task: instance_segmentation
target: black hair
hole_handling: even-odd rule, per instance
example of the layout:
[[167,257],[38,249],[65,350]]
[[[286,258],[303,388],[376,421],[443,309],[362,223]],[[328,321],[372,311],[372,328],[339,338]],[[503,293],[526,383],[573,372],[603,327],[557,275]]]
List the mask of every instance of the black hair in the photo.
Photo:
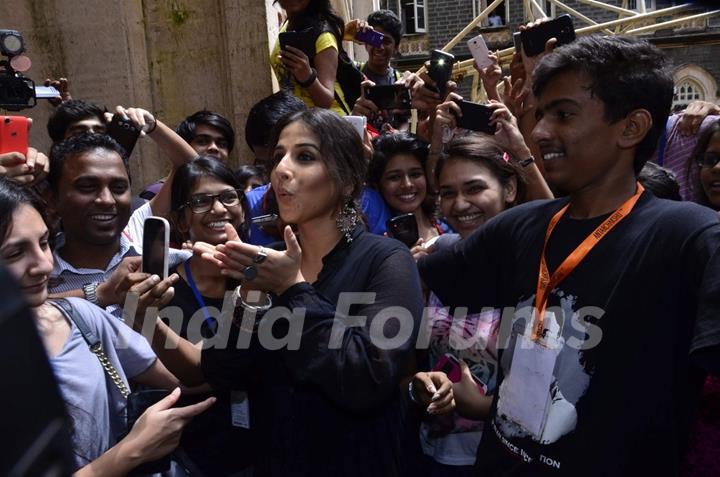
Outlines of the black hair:
[[[388,132],[378,136],[373,141],[373,156],[369,164],[368,179],[368,184],[379,191],[382,178],[388,163],[395,156],[399,154],[410,154],[418,160],[425,176],[426,172],[426,166],[429,150],[429,144],[415,135],[405,131],[398,132]],[[433,217],[436,212],[436,207],[433,202],[426,200],[423,204],[422,209],[429,217]],[[428,188],[425,195],[430,196],[432,191]]]
[[267,146],[270,141],[273,128],[278,121],[283,117],[291,113],[307,109],[305,103],[287,90],[282,90],[257,102],[249,111],[245,126],[245,140],[252,151],[257,146]]
[[130,173],[128,156],[125,150],[119,143],[109,136],[105,134],[84,133],[79,135],[73,136],[53,145],[50,154],[50,171],[47,178],[49,184],[52,191],[57,192],[62,175],[64,164],[68,157],[88,152],[97,149],[103,149],[117,153],[121,158],[129,179],[130,179]]
[[33,207],[40,215],[45,223],[47,224],[44,205],[42,201],[30,188],[24,187],[6,178],[0,178],[0,245],[5,242],[12,231],[13,224],[12,220],[14,212],[23,204],[27,204]]
[[373,27],[380,27],[391,36],[393,37],[396,47],[400,44],[403,32],[403,26],[401,21],[398,17],[396,13],[390,10],[378,10],[371,13],[367,18],[367,23]]
[[693,196],[693,200],[697,203],[709,207],[714,208],[710,202],[701,183],[700,176],[702,168],[698,164],[698,160],[706,151],[712,138],[716,133],[720,133],[720,120],[716,120],[703,130],[699,136],[696,144],[691,154],[688,158],[686,169],[689,182]]
[[[174,224],[173,230],[178,233],[177,224],[183,207],[189,200],[194,187],[198,180],[204,177],[213,177],[235,189],[242,189],[241,185],[234,173],[226,164],[211,156],[198,156],[182,165],[175,171],[171,188],[171,207]],[[249,220],[249,212],[246,199],[242,197],[241,204],[244,219],[238,234],[243,241],[248,240]]]
[[682,200],[680,193],[680,188],[674,172],[653,162],[646,162],[643,167],[638,176],[638,181],[642,184],[644,188],[648,190],[658,198],[678,201]]
[[259,177],[263,183],[267,183],[267,172],[264,166],[252,165],[242,165],[235,171],[235,175],[242,188],[246,190],[248,182],[252,177]]
[[79,121],[92,118],[96,118],[105,124],[104,110],[97,105],[80,100],[69,100],[58,106],[50,117],[47,123],[47,131],[54,144],[63,141],[65,135],[70,125]]
[[203,110],[195,113],[184,119],[176,128],[176,133],[189,143],[195,138],[198,125],[206,125],[216,128],[222,135],[228,143],[228,152],[233,151],[235,140],[235,133],[230,122],[224,117],[218,113]]
[[333,8],[330,0],[310,0],[308,5],[299,18],[293,19],[293,25],[291,25],[293,30],[302,30],[311,27],[319,27],[324,31],[328,31],[336,38],[339,54],[344,54],[344,50],[342,45],[345,24],[342,18],[337,14]]
[[527,186],[524,172],[520,166],[505,160],[504,151],[492,136],[481,134],[470,133],[465,135],[455,135],[451,141],[446,144],[444,150],[441,154],[435,167],[435,175],[438,183],[443,168],[450,161],[458,159],[479,163],[487,167],[503,187],[507,187],[513,177],[516,177],[516,196],[512,205],[523,203],[526,199]]
[[[320,143],[320,159],[326,167],[328,174],[339,192],[345,187],[351,186],[349,195],[359,210],[357,202],[362,191],[367,171],[367,163],[364,157],[364,150],[361,138],[351,124],[333,112],[322,108],[314,108],[303,111],[296,112],[282,118],[275,126],[270,144],[271,149],[275,148],[283,130],[292,123],[300,122],[312,132],[318,139]],[[273,155],[271,162],[272,170],[277,166],[280,159]],[[344,197],[340,194],[338,205],[349,197]]]
[[604,104],[606,121],[613,123],[625,118],[632,110],[645,109],[652,115],[652,125],[645,137],[637,146],[634,163],[636,176],[656,149],[657,143],[665,127],[673,97],[673,82],[670,61],[660,50],[646,41],[622,36],[604,37],[595,35],[582,37],[572,43],[558,48],[539,62],[533,73],[533,95],[540,97],[550,81],[559,74],[573,72],[584,74],[591,82],[589,89],[592,95],[598,97]]

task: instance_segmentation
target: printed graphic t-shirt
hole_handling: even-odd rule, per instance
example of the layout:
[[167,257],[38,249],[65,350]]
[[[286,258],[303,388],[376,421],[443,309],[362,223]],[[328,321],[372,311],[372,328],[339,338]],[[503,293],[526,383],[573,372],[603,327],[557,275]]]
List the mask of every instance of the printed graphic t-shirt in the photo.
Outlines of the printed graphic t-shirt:
[[[418,263],[424,280],[446,306],[468,306],[471,313],[488,306],[504,309],[498,345],[500,356],[500,388],[476,458],[477,475],[677,475],[690,423],[690,415],[703,374],[694,363],[698,352],[717,352],[720,344],[720,224],[714,211],[693,204],[664,201],[645,192],[629,216],[612,229],[549,297],[548,307],[556,316],[545,323],[551,337],[561,345],[547,390],[548,403],[541,435],[531,433],[498,410],[510,408],[523,395],[507,392],[505,379],[511,374],[516,341],[523,335],[529,336],[527,307],[533,307],[544,236],[551,217],[567,203],[567,199],[532,202],[505,212],[449,251],[435,253]],[[548,244],[547,260],[550,273],[608,216],[576,221],[565,216],[558,224]]]

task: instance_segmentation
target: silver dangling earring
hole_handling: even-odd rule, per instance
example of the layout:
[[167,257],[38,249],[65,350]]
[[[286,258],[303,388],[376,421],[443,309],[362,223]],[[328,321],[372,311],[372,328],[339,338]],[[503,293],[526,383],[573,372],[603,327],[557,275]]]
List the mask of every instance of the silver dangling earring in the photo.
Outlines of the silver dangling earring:
[[358,214],[353,202],[349,197],[336,219],[336,225],[341,234],[343,234],[347,243],[351,243],[353,239],[352,234],[358,222]]

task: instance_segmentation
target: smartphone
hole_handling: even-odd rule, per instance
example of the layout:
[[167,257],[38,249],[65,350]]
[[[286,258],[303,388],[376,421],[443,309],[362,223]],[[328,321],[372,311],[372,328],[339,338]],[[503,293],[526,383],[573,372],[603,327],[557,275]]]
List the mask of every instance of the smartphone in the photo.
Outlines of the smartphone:
[[410,91],[403,84],[397,84],[393,85],[365,86],[365,97],[372,102],[381,110],[407,110],[411,109],[411,100]]
[[169,232],[170,228],[167,220],[161,217],[152,216],[145,219],[143,227],[142,272],[160,276],[164,280],[168,275]]
[[382,46],[384,39],[384,35],[381,33],[374,30],[367,30],[365,31],[358,31],[355,36],[355,39],[360,42],[367,44],[376,48],[380,48]]
[[455,100],[456,104],[460,107],[462,114],[456,121],[458,127],[474,131],[479,131],[487,134],[494,135],[496,131],[495,125],[490,125],[490,118],[494,110],[487,106],[462,100]]
[[300,50],[307,55],[310,61],[312,61],[315,55],[315,45],[316,35],[314,35],[312,29],[310,28],[304,30],[280,32],[279,37],[280,46],[282,50],[286,50],[288,45]]
[[522,44],[521,37],[521,33],[522,32],[518,31],[513,33],[513,40],[514,48],[516,53],[520,53]]
[[431,51],[430,66],[428,70],[428,74],[430,77],[437,85],[436,89],[444,99],[447,92],[447,83],[450,79],[455,59],[454,55],[438,50]]
[[478,67],[482,69],[490,66],[494,63],[488,56],[489,50],[484,39],[483,39],[482,35],[478,35],[467,42],[468,47]]
[[12,152],[17,152],[27,156],[28,150],[28,118],[20,116],[0,116],[0,154]]
[[61,99],[61,93],[55,88],[51,86],[35,86],[35,92],[36,98],[41,99]]
[[344,119],[351,124],[358,134],[360,138],[364,141],[365,137],[365,133],[367,126],[367,118],[364,116],[353,116],[349,115],[347,116],[343,116]]
[[275,225],[278,219],[278,214],[266,214],[264,215],[258,216],[251,218],[251,222],[259,227],[266,225]]
[[[456,383],[461,381],[462,377],[462,369],[459,361],[452,353],[445,353],[438,361],[432,371],[441,371],[447,375],[451,382]],[[481,394],[486,395],[488,390],[487,385],[474,375],[475,374],[470,373]]]
[[129,119],[120,114],[117,113],[113,115],[112,119],[107,128],[107,134],[115,140],[125,149],[128,156],[131,154],[140,135],[141,130]]
[[408,213],[391,218],[386,223],[387,235],[400,241],[410,248],[414,246],[419,239],[419,234],[417,221],[413,213]]
[[557,38],[557,46],[564,45],[573,42],[576,38],[575,30],[572,19],[569,15],[564,14],[554,19],[543,23],[528,30],[522,31],[520,35],[525,55],[529,57],[536,56],[544,51],[546,42],[552,38]]

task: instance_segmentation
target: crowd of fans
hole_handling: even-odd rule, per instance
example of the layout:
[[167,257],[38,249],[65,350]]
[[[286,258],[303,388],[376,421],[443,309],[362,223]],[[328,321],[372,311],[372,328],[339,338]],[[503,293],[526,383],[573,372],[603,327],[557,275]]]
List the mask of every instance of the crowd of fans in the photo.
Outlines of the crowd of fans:
[[[660,50],[645,41],[623,37],[588,36],[528,59],[516,51],[508,77],[490,52],[491,66],[479,70],[495,134],[457,128],[460,111],[456,84],[450,80],[442,97],[430,76],[397,71],[391,64],[402,38],[401,21],[386,9],[346,25],[325,0],[278,1],[287,16],[279,31],[316,31],[314,55],[277,42],[269,60],[282,90],[257,102],[247,115],[245,137],[252,155],[235,171],[228,160],[235,147],[235,127],[217,111],[195,111],[173,130],[144,108],[118,106],[115,111],[153,140],[171,164],[170,173],[151,184],[132,184],[129,152],[106,132],[111,116],[103,107],[65,95],[46,125],[53,145],[47,156],[36,149],[0,154],[0,258],[21,285],[55,373],[69,416],[75,473],[79,476],[121,476],[173,453],[168,475],[227,476],[354,476],[719,475],[720,425],[718,418],[720,353],[720,107],[700,101],[669,117],[673,93],[670,63]],[[166,278],[142,271],[143,224],[152,215],[170,223],[169,273]],[[408,89],[418,120],[413,126],[409,110],[382,110],[365,95],[366,86],[395,84]],[[128,393],[151,389],[169,391],[127,429],[125,416]],[[369,61],[353,65],[341,45],[362,30],[383,33],[380,46],[366,45]],[[418,232],[410,244],[388,237],[407,213]],[[348,86],[348,68],[362,73],[356,100]],[[362,136],[343,116],[367,117]],[[88,345],[88,330],[102,346],[105,362]]]

